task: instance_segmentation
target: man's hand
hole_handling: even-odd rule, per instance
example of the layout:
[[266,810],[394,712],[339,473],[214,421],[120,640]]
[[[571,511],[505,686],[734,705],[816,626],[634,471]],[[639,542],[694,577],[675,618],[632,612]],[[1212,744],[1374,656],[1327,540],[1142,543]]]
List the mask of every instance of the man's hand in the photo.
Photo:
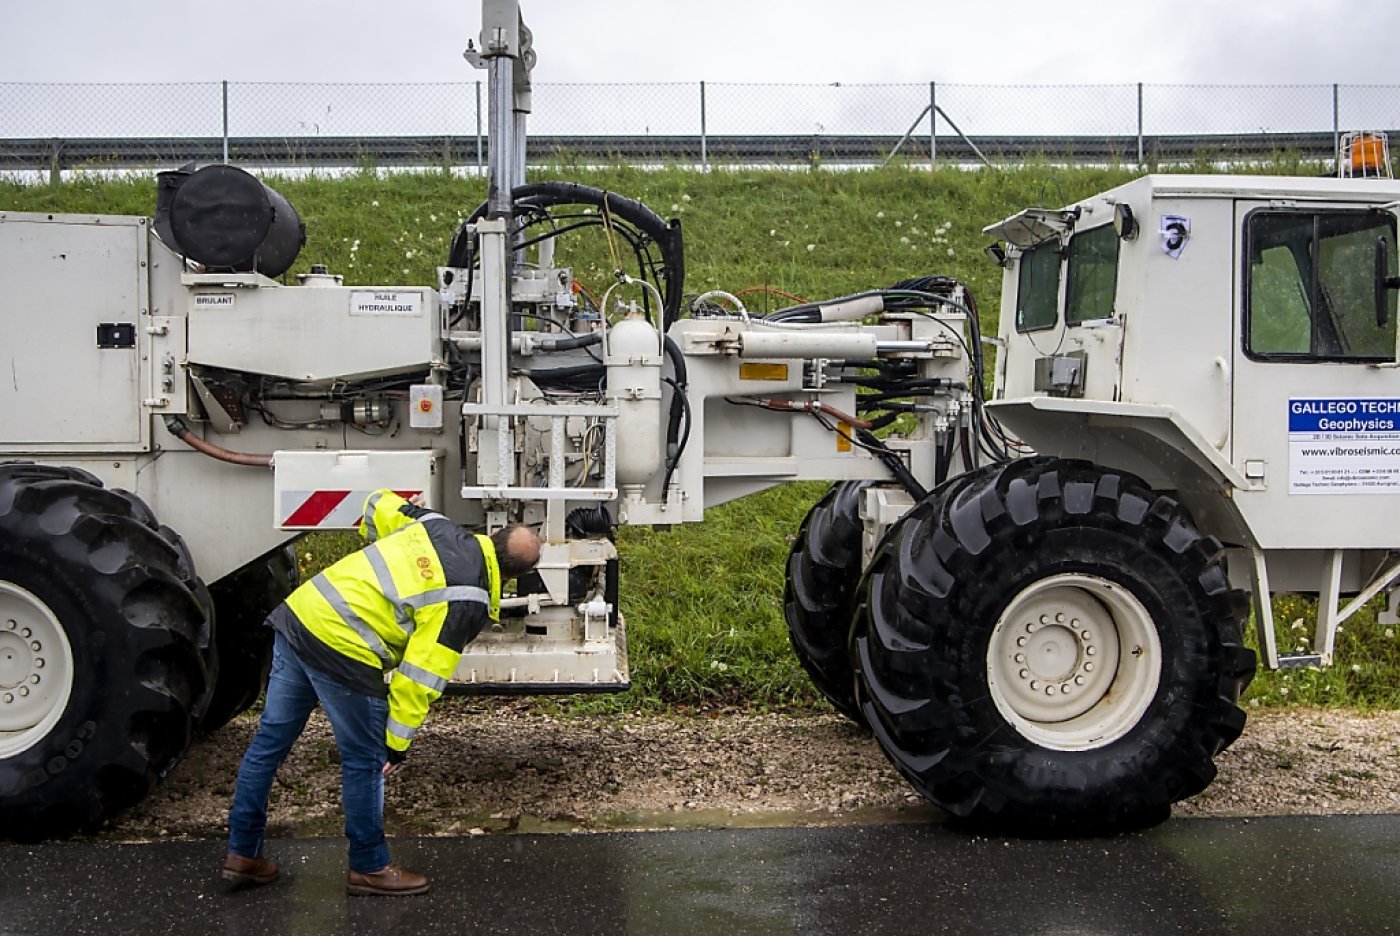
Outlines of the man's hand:
[[412,496],[407,500],[409,504],[416,507],[424,507],[426,506],[424,494],[419,493]]
[[394,773],[399,765],[392,762],[386,762],[383,766],[381,771],[382,777],[387,777]]

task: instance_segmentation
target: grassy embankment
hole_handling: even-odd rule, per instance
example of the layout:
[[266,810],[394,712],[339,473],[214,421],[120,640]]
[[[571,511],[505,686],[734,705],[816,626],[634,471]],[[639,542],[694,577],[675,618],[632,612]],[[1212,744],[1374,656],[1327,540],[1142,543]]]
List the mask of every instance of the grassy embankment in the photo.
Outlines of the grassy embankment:
[[[687,291],[768,287],[808,298],[830,297],[929,273],[947,273],[968,283],[981,307],[984,332],[995,334],[1001,274],[983,255],[980,228],[1022,207],[1062,205],[1133,177],[1128,169],[1073,170],[1034,166],[994,172],[889,170],[834,172],[567,170],[539,176],[568,178],[635,196],[665,216],[679,215],[687,233]],[[793,484],[712,511],[704,524],[666,532],[625,528],[619,536],[623,559],[622,603],[628,619],[634,689],[626,695],[573,703],[587,708],[733,705],[754,708],[802,708],[821,704],[788,646],[780,605],[788,540],[822,486]],[[368,171],[344,177],[268,180],[298,208],[309,231],[295,273],[322,262],[354,284],[415,284],[431,282],[459,219],[483,198],[481,181],[435,173],[382,175]],[[1339,637],[1339,665],[1328,671],[1262,674],[1249,691],[1248,704],[1304,703],[1388,708],[1400,703],[1400,653],[1392,630],[1378,626],[1370,609],[1348,623]],[[0,210],[149,214],[153,204],[152,181],[81,178],[57,187],[0,184]],[[1316,616],[1308,600],[1284,596],[1275,605],[1282,647],[1297,648]],[[609,265],[600,249],[569,257],[581,282],[604,289]],[[304,539],[301,551],[307,566],[318,567],[348,546],[346,537]],[[746,297],[757,311],[776,301],[754,292]],[[1315,173],[1317,167],[1285,164],[1278,171]]]

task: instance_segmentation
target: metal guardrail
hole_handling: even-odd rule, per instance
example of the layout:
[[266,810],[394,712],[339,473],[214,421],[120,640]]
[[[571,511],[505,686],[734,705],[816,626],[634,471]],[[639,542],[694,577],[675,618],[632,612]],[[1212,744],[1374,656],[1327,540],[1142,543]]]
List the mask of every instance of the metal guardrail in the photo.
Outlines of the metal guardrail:
[[[902,139],[893,135],[810,135],[736,136],[661,135],[655,136],[538,136],[530,138],[529,164],[550,165],[565,162],[729,163],[767,165],[822,164],[870,164],[883,162]],[[937,159],[953,163],[977,162],[977,150],[994,163],[1013,163],[1036,159],[1076,163],[1137,163],[1140,144],[1143,163],[1265,159],[1287,153],[1306,159],[1333,160],[1335,140],[1331,132],[1157,136],[1009,136],[937,137]],[[416,136],[350,137],[309,136],[229,138],[226,157],[235,163],[265,167],[483,167],[485,140],[475,136]],[[219,161],[226,155],[221,137],[144,138],[0,139],[0,169],[46,172],[144,168]],[[928,162],[928,137],[906,142],[901,157],[914,164]]]

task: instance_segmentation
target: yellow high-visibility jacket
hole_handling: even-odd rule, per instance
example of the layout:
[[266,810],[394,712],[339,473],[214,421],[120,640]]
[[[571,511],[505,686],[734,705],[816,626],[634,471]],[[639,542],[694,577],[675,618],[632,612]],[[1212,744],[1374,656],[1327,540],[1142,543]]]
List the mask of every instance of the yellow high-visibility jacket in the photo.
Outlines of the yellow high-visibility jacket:
[[493,545],[489,537],[469,534],[440,514],[412,505],[392,491],[380,490],[367,497],[360,533],[370,545],[340,560],[295,590],[268,620],[285,636],[302,662],[351,689],[389,697],[386,742],[391,760],[400,760],[425,717],[430,703],[439,697],[456,668],[465,645],[478,634],[488,620],[499,619],[501,579]]

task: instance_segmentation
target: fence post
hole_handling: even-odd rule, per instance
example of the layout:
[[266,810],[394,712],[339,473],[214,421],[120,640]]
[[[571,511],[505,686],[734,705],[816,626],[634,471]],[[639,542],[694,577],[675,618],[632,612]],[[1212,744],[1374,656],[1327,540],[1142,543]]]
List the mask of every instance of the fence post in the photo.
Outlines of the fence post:
[[700,147],[702,170],[708,172],[707,132],[706,82],[702,79],[699,83],[700,97]]
[[1340,174],[1340,162],[1341,158],[1340,137],[1339,106],[1339,86],[1335,82],[1332,87],[1332,100],[1334,147],[1334,159],[1338,168],[1337,174]]
[[929,113],[930,125],[929,136],[931,169],[936,167],[937,154],[936,133],[937,107],[936,102],[936,82],[929,81]]
[[481,104],[481,83],[478,79],[475,83],[476,154],[476,163],[478,175],[482,173],[483,159],[482,121]]
[[228,80],[223,80],[222,85],[222,163],[229,164],[229,118],[228,95]]
[[1137,86],[1137,164],[1140,169],[1144,164],[1144,128],[1143,83],[1139,82]]

